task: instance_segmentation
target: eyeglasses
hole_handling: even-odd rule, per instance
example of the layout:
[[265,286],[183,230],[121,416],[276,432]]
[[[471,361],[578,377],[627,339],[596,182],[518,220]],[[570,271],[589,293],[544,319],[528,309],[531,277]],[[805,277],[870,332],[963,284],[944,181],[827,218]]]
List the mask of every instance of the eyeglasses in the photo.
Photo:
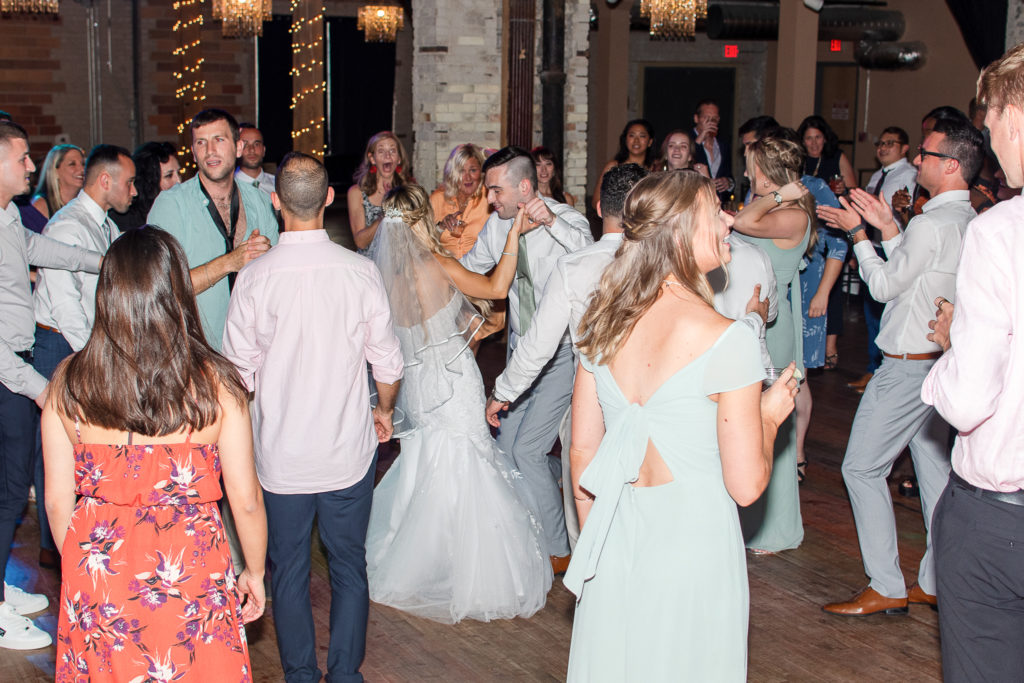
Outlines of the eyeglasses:
[[960,160],[957,157],[945,154],[932,151],[926,150],[919,146],[917,151],[919,156],[923,158],[928,156],[932,156],[938,158],[956,160],[959,164]]
[[875,148],[883,147],[887,148],[890,147],[895,146],[900,144],[899,140],[879,140],[874,143]]

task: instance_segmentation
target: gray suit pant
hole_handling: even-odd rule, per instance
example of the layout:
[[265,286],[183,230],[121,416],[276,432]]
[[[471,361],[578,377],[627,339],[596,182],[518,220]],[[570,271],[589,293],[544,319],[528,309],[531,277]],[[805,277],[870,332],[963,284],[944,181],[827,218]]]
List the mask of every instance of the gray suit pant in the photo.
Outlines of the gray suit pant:
[[531,387],[512,404],[506,416],[502,419],[496,440],[499,447],[512,458],[534,500],[524,500],[543,529],[543,538],[548,555],[561,556],[569,554],[569,549],[562,498],[556,478],[549,463],[548,455],[558,434],[559,426],[570,402],[575,368],[571,344],[561,344],[554,356],[544,368]]
[[919,391],[935,360],[905,360],[886,357],[868,384],[855,416],[842,468],[852,507],[865,571],[870,579],[870,588],[889,598],[905,598],[907,590],[899,562],[896,525],[887,478],[901,452],[909,445],[919,485],[926,536],[926,549],[918,570],[918,584],[927,594],[936,594],[936,582],[930,532],[933,510],[949,478],[950,466],[949,427],[933,408],[921,401]]
[[580,534],[580,529],[578,515],[572,485],[570,458],[572,423],[571,408],[565,413],[559,428],[559,438],[562,446],[561,467],[561,475],[563,495],[563,503],[565,522],[570,549],[574,550]]

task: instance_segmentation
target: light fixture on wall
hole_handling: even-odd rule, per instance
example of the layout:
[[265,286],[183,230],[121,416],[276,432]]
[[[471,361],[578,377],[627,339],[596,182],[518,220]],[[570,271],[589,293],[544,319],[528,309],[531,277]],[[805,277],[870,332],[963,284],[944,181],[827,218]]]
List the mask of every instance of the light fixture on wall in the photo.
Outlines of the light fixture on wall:
[[395,42],[397,31],[402,29],[404,25],[404,10],[400,6],[388,4],[380,4],[376,5],[366,5],[359,8],[358,12],[357,29],[365,31],[365,42]]
[[59,4],[58,0],[0,0],[0,13],[9,14],[57,14],[59,10]]
[[641,0],[640,9],[641,16],[650,18],[650,36],[657,38],[668,39],[691,38],[695,35],[695,25],[697,19],[707,18],[707,0]]
[[214,19],[222,20],[222,36],[244,38],[262,35],[263,21],[271,19],[272,0],[212,0],[212,14]]

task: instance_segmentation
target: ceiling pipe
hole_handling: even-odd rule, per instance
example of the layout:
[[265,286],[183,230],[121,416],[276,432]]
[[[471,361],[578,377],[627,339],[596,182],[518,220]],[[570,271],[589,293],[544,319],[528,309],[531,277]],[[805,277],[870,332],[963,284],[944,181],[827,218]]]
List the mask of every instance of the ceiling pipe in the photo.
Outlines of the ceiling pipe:
[[[819,40],[860,40],[869,32],[876,36],[878,40],[890,41],[899,39],[905,30],[905,19],[900,11],[860,7],[836,7],[824,6],[819,13]],[[776,40],[778,35],[779,5],[753,2],[710,3],[706,25],[708,37],[714,39],[745,40]]]

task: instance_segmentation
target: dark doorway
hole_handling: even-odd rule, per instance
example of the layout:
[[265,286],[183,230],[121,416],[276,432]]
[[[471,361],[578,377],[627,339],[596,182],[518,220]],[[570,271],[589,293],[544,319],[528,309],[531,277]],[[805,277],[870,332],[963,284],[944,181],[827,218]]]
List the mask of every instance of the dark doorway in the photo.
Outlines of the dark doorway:
[[396,47],[394,43],[366,43],[363,32],[357,29],[357,20],[353,17],[329,17],[326,24],[327,64],[327,111],[328,131],[326,140],[328,147],[327,165],[332,181],[347,185],[362,158],[367,140],[376,132],[392,129],[395,75]]
[[257,59],[258,63],[258,125],[263,135],[266,148],[265,162],[278,163],[292,148],[292,113],[290,105],[292,95],[291,60],[291,37],[289,32],[292,17],[285,15],[274,15],[271,21],[265,22],[263,26],[263,36],[258,39]]
[[[325,105],[327,150],[325,160],[332,183],[347,186],[362,157],[368,138],[375,133],[392,127],[396,59],[394,43],[366,43],[354,17],[328,17],[325,26],[325,51],[327,92]],[[264,135],[268,162],[279,162],[292,148],[292,96],[291,16],[276,15],[264,25],[264,34],[258,41],[259,95],[259,126]]]
[[678,128],[693,129],[693,116],[698,102],[709,98],[717,101],[720,109],[719,139],[725,141],[734,151],[734,98],[735,68],[686,67],[682,66],[649,66],[644,68],[643,95],[643,117],[650,121],[655,128],[656,144],[659,148],[667,133]]

